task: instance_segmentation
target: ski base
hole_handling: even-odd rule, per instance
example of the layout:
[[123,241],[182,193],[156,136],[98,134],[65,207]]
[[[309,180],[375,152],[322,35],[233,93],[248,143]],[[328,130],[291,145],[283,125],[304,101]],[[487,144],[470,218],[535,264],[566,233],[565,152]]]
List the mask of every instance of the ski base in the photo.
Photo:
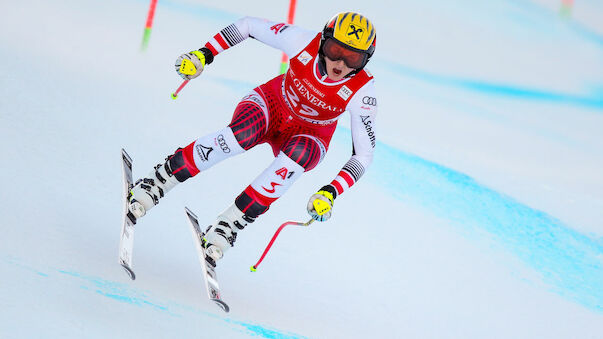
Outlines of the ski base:
[[207,260],[204,249],[202,248],[201,241],[204,235],[200,228],[197,216],[192,211],[185,207],[187,218],[191,226],[191,230],[195,246],[197,250],[200,263],[202,267],[208,298],[219,306],[224,312],[229,312],[230,308],[222,299],[220,294],[220,290],[215,269]]

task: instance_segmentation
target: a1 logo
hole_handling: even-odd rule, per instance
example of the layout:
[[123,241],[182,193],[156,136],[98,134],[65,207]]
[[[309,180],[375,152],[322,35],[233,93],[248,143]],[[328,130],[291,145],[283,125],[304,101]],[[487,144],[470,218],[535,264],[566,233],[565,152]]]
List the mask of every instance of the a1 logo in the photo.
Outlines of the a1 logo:
[[291,177],[295,172],[293,171],[289,172],[287,168],[285,167],[279,169],[274,173],[279,176],[284,180]]
[[270,26],[270,30],[273,30],[275,35],[279,33],[279,32],[285,25],[284,23],[280,23],[275,25],[274,24],[271,28]]

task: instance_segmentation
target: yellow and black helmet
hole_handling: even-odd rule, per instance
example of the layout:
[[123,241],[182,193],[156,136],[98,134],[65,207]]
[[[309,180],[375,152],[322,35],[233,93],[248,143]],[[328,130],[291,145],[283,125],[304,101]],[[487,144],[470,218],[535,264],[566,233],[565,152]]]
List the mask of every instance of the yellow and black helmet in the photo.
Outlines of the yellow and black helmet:
[[351,50],[367,54],[366,60],[362,66],[363,68],[375,51],[376,41],[376,31],[374,25],[366,17],[361,14],[353,12],[344,12],[335,15],[328,21],[323,30],[322,35],[320,52],[322,53],[322,47],[327,39],[331,38],[335,40],[341,45]]

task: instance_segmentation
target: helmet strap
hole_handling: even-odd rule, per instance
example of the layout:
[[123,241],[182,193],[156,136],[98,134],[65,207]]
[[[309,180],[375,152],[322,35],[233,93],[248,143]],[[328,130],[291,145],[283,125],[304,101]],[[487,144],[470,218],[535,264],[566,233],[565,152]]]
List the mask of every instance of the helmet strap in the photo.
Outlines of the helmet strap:
[[326,68],[326,62],[323,53],[319,53],[318,68],[318,69],[322,76],[323,75],[327,73]]

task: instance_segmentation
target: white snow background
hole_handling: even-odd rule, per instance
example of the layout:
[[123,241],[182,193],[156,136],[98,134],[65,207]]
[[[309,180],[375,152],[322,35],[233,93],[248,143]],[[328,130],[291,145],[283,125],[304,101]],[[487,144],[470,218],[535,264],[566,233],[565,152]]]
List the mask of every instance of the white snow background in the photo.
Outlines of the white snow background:
[[286,227],[256,274],[249,272],[278,226],[288,220],[307,221],[305,206],[309,196],[334,177],[351,153],[348,115],[343,116],[325,162],[304,176],[263,217],[240,233],[237,244],[217,266],[223,294],[232,311],[226,314],[208,300],[184,212],[184,205],[192,209],[206,226],[272,161],[270,148],[264,145],[224,162],[173,190],[137,227],[133,259],[137,279],[131,282],[117,261],[122,206],[120,148],[124,147],[134,159],[134,177],[139,178],[175,149],[228,124],[236,103],[251,89],[277,75],[281,53],[251,39],[222,54],[173,101],[169,96],[181,82],[172,65],[179,54],[198,48],[223,27],[246,15],[285,20],[288,1],[227,1],[159,0],[148,51],[139,51],[149,1],[137,0],[74,1],[2,0],[0,7],[0,338],[601,338],[603,331],[603,20],[603,2],[576,0],[570,17],[559,16],[560,0],[435,1],[299,1],[295,23],[319,30],[335,12],[351,10],[362,12],[374,21],[378,34],[377,52],[368,67],[376,78],[379,93],[378,142],[375,162],[358,184],[336,200],[332,220],[305,228]]

